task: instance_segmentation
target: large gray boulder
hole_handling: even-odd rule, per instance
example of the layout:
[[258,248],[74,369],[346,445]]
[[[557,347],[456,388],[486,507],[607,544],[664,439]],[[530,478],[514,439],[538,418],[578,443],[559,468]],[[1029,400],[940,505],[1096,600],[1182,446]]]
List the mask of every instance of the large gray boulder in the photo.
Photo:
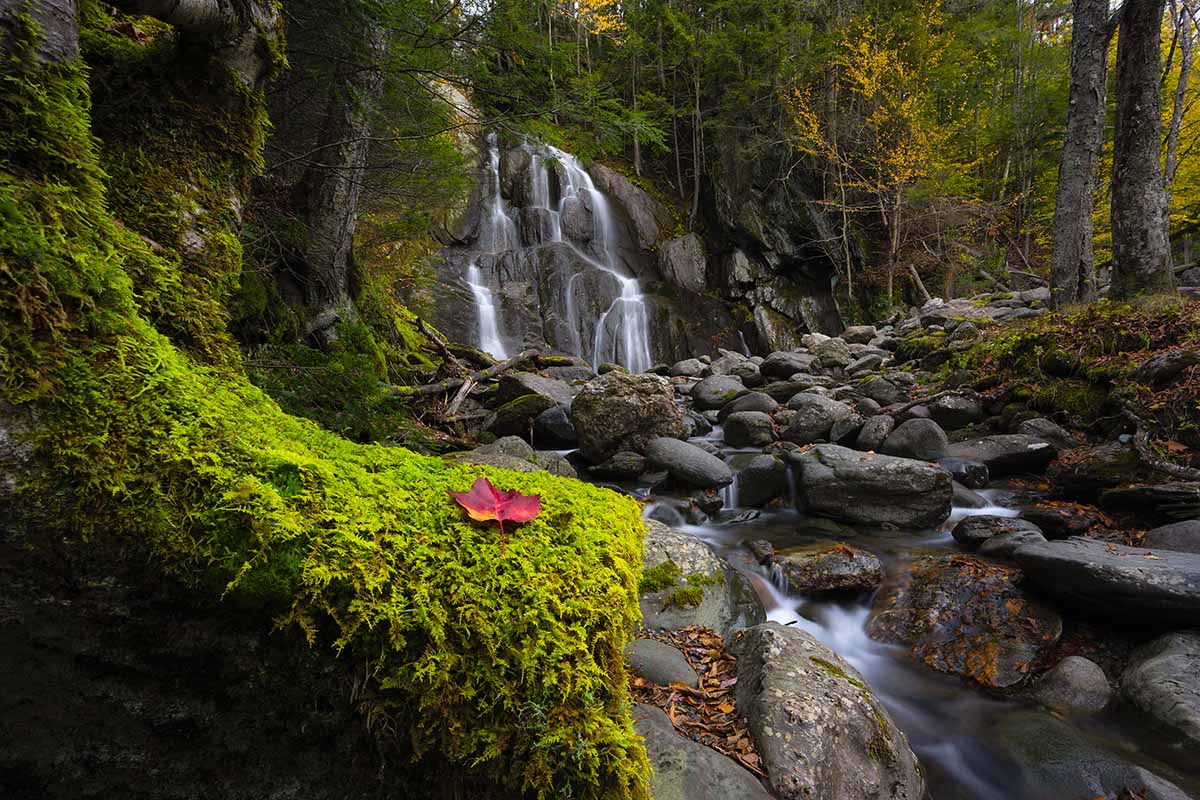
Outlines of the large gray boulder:
[[810,594],[837,591],[867,591],[876,588],[883,581],[883,569],[880,560],[871,552],[843,543],[819,543],[790,549],[778,555],[778,561],[788,581],[787,592],[794,594]]
[[771,622],[748,629],[733,640],[731,650],[738,659],[736,697],[739,709],[747,718],[775,796],[783,800],[921,800],[925,793],[924,777],[906,738],[854,668],[805,631]]
[[732,414],[725,419],[723,430],[725,443],[732,447],[761,447],[771,443],[776,438],[772,419],[767,413],[756,411],[741,411]]
[[952,457],[985,464],[993,478],[1020,474],[1041,472],[1056,456],[1058,450],[1047,441],[1023,434],[1003,434],[984,437],[952,444],[947,449],[947,454]]
[[952,531],[953,538],[965,548],[973,551],[989,540],[998,536],[1010,536],[1016,534],[1036,534],[1042,541],[1046,540],[1039,527],[1031,522],[1020,518],[995,515],[981,515],[968,515],[958,522]]
[[625,659],[633,673],[655,684],[666,686],[678,682],[697,689],[699,683],[698,675],[681,652],[677,648],[655,639],[645,638],[638,638],[627,644],[624,651]]
[[1055,608],[1018,587],[1019,570],[962,554],[918,557],[899,582],[888,586],[878,595],[866,630],[873,639],[905,645],[915,659],[936,670],[969,678],[988,688],[1007,689],[1020,685],[1047,656],[1062,633],[1062,620]]
[[704,245],[699,236],[694,233],[690,233],[665,243],[659,250],[659,270],[664,280],[671,285],[701,294],[706,288],[706,257]]
[[673,387],[665,378],[649,374],[632,374],[621,371],[614,371],[593,380],[584,386],[571,405],[571,421],[576,430],[581,454],[591,463],[600,463],[621,450],[641,451],[651,439],[661,437],[681,437],[685,435],[682,410],[676,402]]
[[497,390],[497,402],[504,404],[525,395],[534,394],[548,398],[558,405],[565,407],[570,406],[577,391],[564,381],[545,377],[531,372],[502,373]]
[[771,796],[754,775],[731,759],[714,750],[677,733],[665,712],[654,706],[639,704],[633,710],[634,731],[645,740],[645,748],[652,768],[651,791],[654,800],[772,800]]
[[930,419],[911,419],[902,423],[893,430],[878,449],[880,453],[923,460],[936,460],[944,455],[949,445],[947,437],[939,424]]
[[849,418],[854,412],[852,408],[846,404],[821,395],[806,392],[802,392],[793,396],[787,403],[787,407],[795,411],[791,422],[781,435],[783,440],[802,445],[829,439],[831,430],[837,421]]
[[869,397],[884,406],[895,404],[900,402],[906,398],[906,392],[895,383],[881,376],[875,376],[866,381],[859,386],[859,390],[863,396]]
[[[745,581],[697,537],[675,530],[656,520],[647,519],[642,570],[651,570],[669,561],[675,563],[677,577],[663,586],[650,588],[639,595],[644,628],[655,630],[681,628],[694,625],[708,627],[722,634],[738,623],[755,624],[766,616],[753,590]],[[692,588],[689,580],[702,582],[699,603],[676,603],[676,590]]]
[[844,367],[850,364],[854,359],[847,343],[839,338],[832,338],[815,344],[811,349],[812,353],[816,356],[823,367]]
[[760,367],[762,373],[766,378],[789,379],[793,374],[810,372],[816,364],[818,358],[810,354],[787,351],[778,351],[768,355]]
[[718,410],[747,390],[739,377],[723,374],[714,374],[697,382],[690,392],[695,407],[700,410]]
[[645,448],[645,456],[652,465],[667,472],[674,478],[686,484],[700,488],[719,487],[727,485],[733,481],[732,471],[721,459],[690,443],[669,437],[658,437],[650,441]]
[[[1156,639],[1135,651],[1121,678],[1123,697],[1157,723],[1183,739],[1187,749],[1200,753],[1200,629],[1167,634]],[[1193,623],[1200,623],[1200,617],[1195,617]]]
[[737,505],[744,507],[759,507],[776,497],[786,496],[788,489],[787,466],[782,460],[772,455],[763,454],[754,457],[738,471],[736,478],[737,486]]
[[1065,540],[1025,545],[1017,549],[1012,556],[1032,584],[1040,591],[1085,614],[1111,619],[1120,619],[1141,625],[1194,625],[1200,618],[1200,554],[1129,547],[1083,537],[1073,537]]
[[864,451],[877,451],[895,427],[895,418],[885,414],[878,414],[867,419],[860,430],[855,442],[855,448]]
[[739,396],[722,407],[718,414],[718,421],[722,421],[732,414],[744,411],[753,411],[773,414],[780,409],[780,404],[772,397],[762,392],[752,391]]
[[931,418],[948,430],[953,430],[980,422],[984,416],[984,411],[980,403],[975,399],[959,395],[946,395],[932,401],[928,406]]
[[799,456],[801,492],[809,508],[818,513],[850,522],[871,525],[888,525],[911,529],[937,526],[949,516],[952,497],[952,482],[950,474],[922,461],[861,452],[840,446],[822,444]]

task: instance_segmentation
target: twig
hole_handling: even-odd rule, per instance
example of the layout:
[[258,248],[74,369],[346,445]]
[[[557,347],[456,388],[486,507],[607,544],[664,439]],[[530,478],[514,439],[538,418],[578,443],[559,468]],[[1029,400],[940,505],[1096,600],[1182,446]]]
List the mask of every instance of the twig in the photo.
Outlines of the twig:
[[1155,470],[1182,480],[1195,481],[1200,480],[1200,470],[1195,469],[1172,463],[1156,456],[1149,446],[1149,433],[1142,419],[1127,407],[1122,412],[1125,419],[1135,426],[1134,445],[1138,454],[1146,464]]
[[528,349],[509,359],[482,370],[472,373],[465,378],[451,379],[432,384],[416,386],[392,386],[392,392],[397,395],[414,397],[431,395],[454,390],[461,386],[468,380],[479,381],[488,379],[538,355],[539,351],[535,349]]
[[468,378],[459,389],[446,411],[446,417],[452,417],[456,414],[474,386],[476,385],[474,379]]

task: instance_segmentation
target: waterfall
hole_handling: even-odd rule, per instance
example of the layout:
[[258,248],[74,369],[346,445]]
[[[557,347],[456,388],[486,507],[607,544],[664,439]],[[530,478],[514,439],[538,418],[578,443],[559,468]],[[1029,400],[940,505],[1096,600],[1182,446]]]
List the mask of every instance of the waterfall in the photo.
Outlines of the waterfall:
[[[635,277],[624,275],[617,265],[615,216],[608,198],[595,187],[593,180],[576,157],[557,148],[525,144],[530,156],[530,207],[545,210],[549,223],[549,241],[566,244],[583,263],[612,277],[617,283],[618,295],[596,321],[591,358],[593,369],[609,359],[637,373],[652,366],[645,298]],[[568,324],[571,328],[575,354],[585,358],[580,331],[583,325],[574,295],[577,279],[581,273],[575,273],[566,283],[563,300]],[[590,215],[590,231],[564,234],[564,215],[580,215]],[[559,189],[557,203],[551,193],[551,169],[555,169]]]
[[491,291],[483,282],[481,271],[473,260],[468,267],[467,282],[473,293],[479,321],[479,348],[501,361],[507,358],[507,352],[500,337],[495,307]]

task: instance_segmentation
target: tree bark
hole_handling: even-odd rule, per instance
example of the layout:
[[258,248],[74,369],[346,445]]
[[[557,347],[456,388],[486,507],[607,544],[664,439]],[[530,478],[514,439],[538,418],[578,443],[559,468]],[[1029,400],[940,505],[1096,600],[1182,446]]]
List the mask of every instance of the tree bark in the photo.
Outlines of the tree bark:
[[1112,196],[1113,278],[1110,295],[1119,298],[1174,290],[1174,278],[1169,268],[1169,245],[1166,220],[1166,195],[1160,158],[1161,134],[1160,82],[1161,76],[1160,36],[1165,0],[1127,0],[1120,26],[1116,67],[1117,104],[1113,154]]
[[[56,64],[75,60],[79,54],[79,37],[76,0],[44,0],[30,4],[28,11],[38,30],[38,40],[33,56],[37,64]],[[22,38],[28,34],[22,19],[25,4],[16,0],[0,0],[0,52],[7,56],[14,56]]]
[[1099,157],[1103,148],[1107,52],[1112,30],[1108,24],[1108,0],[1074,0],[1070,61],[1070,94],[1066,136],[1061,153],[1053,227],[1053,258],[1051,276],[1051,300],[1054,307],[1091,300],[1096,296],[1096,278],[1094,261],[1092,220],[1093,200]]
[[307,167],[297,188],[307,229],[302,249],[305,303],[311,314],[304,331],[325,347],[336,339],[336,323],[355,322],[358,318],[351,286],[352,249],[359,197],[369,154],[374,107],[383,89],[384,77],[382,63],[387,47],[387,33],[373,25],[363,38],[369,67],[355,70],[338,86],[333,87],[327,100],[316,155]]

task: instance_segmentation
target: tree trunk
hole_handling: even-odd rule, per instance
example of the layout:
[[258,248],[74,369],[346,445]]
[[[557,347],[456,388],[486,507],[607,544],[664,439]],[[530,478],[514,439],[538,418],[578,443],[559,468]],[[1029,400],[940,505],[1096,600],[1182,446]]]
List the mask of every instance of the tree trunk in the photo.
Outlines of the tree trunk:
[[[30,4],[29,14],[38,31],[37,49],[33,55],[38,64],[56,64],[75,60],[79,54],[79,37],[76,0],[44,0]],[[22,18],[25,4],[9,0],[0,0],[0,52],[7,56],[20,55],[16,52],[20,43],[27,34]]]
[[1194,38],[1192,28],[1190,2],[1185,0],[1181,3],[1171,0],[1172,14],[1179,46],[1180,64],[1180,71],[1173,98],[1172,116],[1167,136],[1167,143],[1164,168],[1164,182],[1169,206],[1172,188],[1178,164],[1178,148],[1181,126],[1186,104],[1186,99],[1192,65]]
[[307,229],[302,251],[304,270],[304,298],[311,315],[304,331],[325,347],[337,339],[335,327],[339,322],[355,322],[358,318],[351,286],[352,251],[358,203],[370,149],[374,106],[383,90],[384,74],[380,66],[387,48],[387,34],[373,25],[363,36],[367,68],[355,70],[330,90],[315,154],[297,188]]
[[1093,299],[1096,294],[1092,220],[1093,198],[1099,157],[1103,147],[1107,51],[1111,33],[1108,23],[1108,0],[1074,0],[1070,63],[1070,94],[1067,129],[1060,160],[1056,202],[1053,224],[1053,257],[1051,277],[1052,304],[1057,307]]
[[1169,268],[1169,246],[1166,223],[1166,196],[1160,159],[1161,134],[1160,83],[1161,77],[1160,36],[1165,0],[1127,0],[1119,35],[1116,68],[1117,103],[1113,155],[1112,201],[1113,273],[1111,295],[1119,299],[1139,294],[1174,291],[1174,278]]

